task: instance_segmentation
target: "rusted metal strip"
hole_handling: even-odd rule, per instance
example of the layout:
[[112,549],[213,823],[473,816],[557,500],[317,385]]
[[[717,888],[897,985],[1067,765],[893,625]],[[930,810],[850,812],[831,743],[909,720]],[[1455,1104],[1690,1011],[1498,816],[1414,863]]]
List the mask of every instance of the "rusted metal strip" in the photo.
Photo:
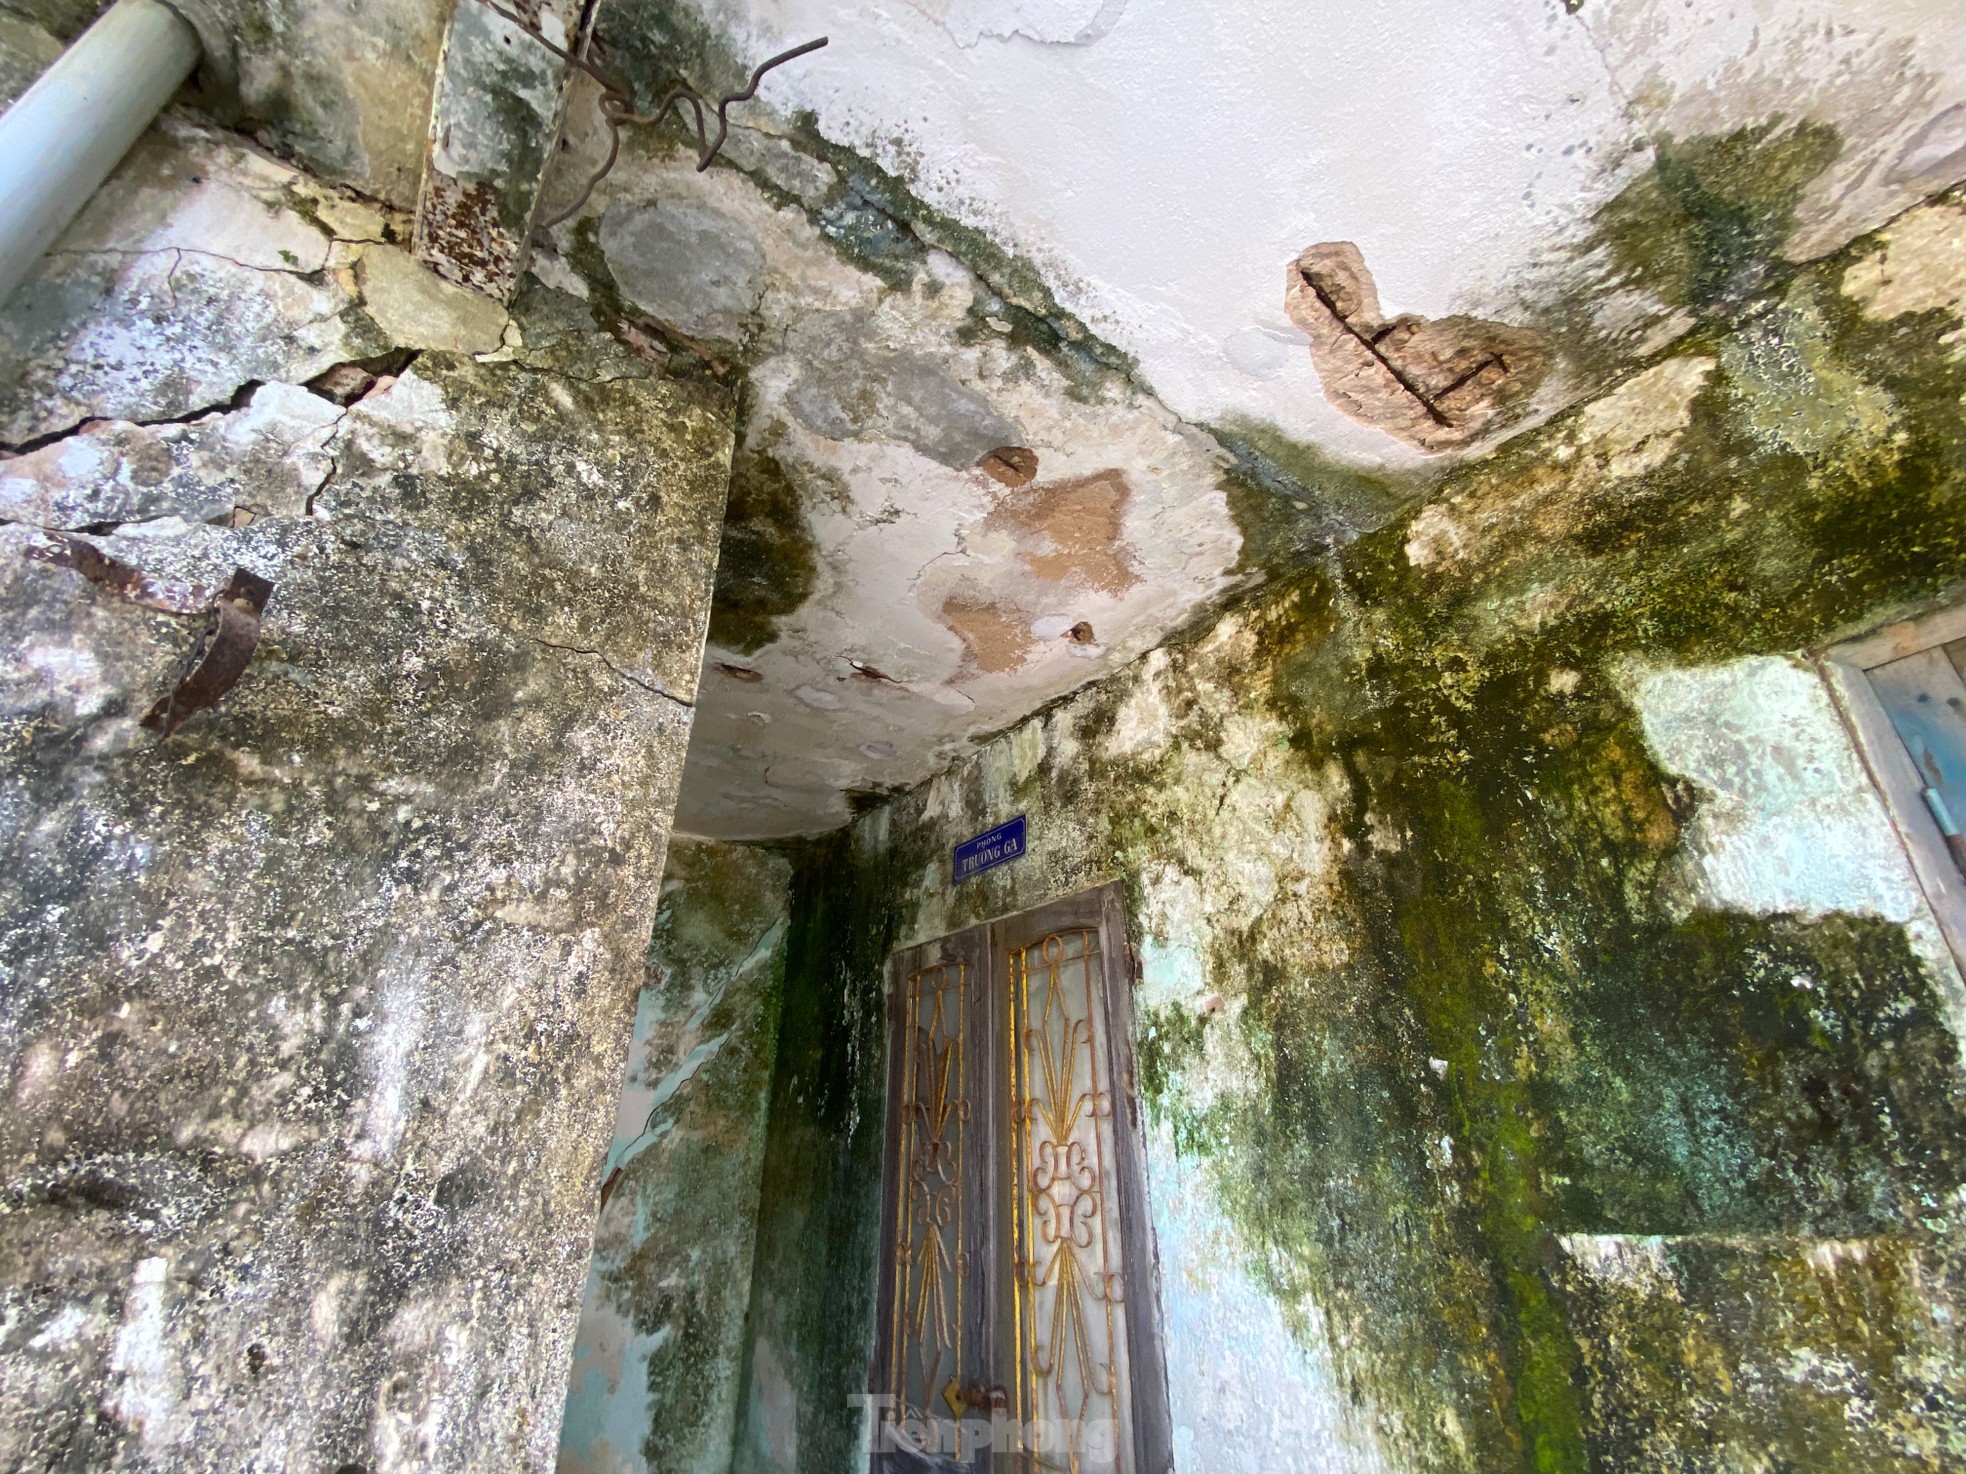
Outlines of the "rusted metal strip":
[[157,700],[141,720],[141,725],[168,738],[194,713],[211,707],[231,689],[251,661],[258,642],[263,614],[275,586],[270,580],[238,567],[222,590],[213,591],[209,586],[159,578],[110,555],[86,539],[61,533],[38,532],[22,551],[26,559],[73,570],[91,582],[137,604],[173,615],[213,617],[194,647],[184,673],[170,694]]
[[170,694],[157,700],[140,724],[168,738],[193,714],[212,706],[231,689],[251,661],[259,639],[263,612],[275,586],[269,581],[240,567],[212,606],[216,619],[194,649],[188,671]]

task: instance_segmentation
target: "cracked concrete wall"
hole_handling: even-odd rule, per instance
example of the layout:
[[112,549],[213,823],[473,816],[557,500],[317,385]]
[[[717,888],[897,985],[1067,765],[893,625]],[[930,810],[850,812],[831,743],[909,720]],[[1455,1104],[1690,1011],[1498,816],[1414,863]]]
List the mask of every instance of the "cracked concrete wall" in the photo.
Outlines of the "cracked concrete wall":
[[789,906],[790,865],[766,850],[678,838],[671,845],[605,1181],[609,1182],[577,1335],[558,1464],[559,1474],[728,1474],[738,1403],[770,1080],[775,1051]]
[[[1178,1469],[1522,1471],[1952,1470],[1965,1458],[1966,995],[1902,849],[1807,651],[1949,602],[1966,589],[1966,213],[1952,194],[1807,269],[1776,268],[1734,327],[1653,359],[1607,393],[1448,477],[1419,505],[1326,557],[1278,556],[1225,614],[1020,724],[802,857],[787,978],[812,980],[813,1006],[788,985],[764,1201],[757,1274],[745,1470],[858,1468],[852,1394],[872,1345],[883,1100],[882,965],[892,950],[1120,878],[1144,966],[1135,997]],[[951,846],[1023,813],[1027,855],[956,886]]]
[[[0,602],[8,635],[0,652],[0,1091],[0,1465],[381,1471],[551,1466],[598,1192],[690,724],[733,436],[732,398],[716,384],[671,379],[569,314],[517,317],[421,270],[402,251],[403,215],[300,175],[237,138],[171,118],[133,153],[0,320]],[[259,648],[235,689],[161,743],[135,720],[181,671],[205,621],[164,614],[26,553],[59,534],[164,579],[212,588],[240,567],[273,581]]]

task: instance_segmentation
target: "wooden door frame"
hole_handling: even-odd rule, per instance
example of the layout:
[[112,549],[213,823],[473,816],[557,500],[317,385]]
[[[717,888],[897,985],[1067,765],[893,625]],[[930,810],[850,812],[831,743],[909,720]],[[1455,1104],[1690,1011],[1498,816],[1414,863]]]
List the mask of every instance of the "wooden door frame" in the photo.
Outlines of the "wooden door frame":
[[[1120,1228],[1135,1474],[1169,1474],[1172,1468],[1172,1423],[1167,1381],[1158,1256],[1146,1180],[1146,1138],[1139,1091],[1133,992],[1139,973],[1120,882],[1113,881],[895,952],[887,965],[888,1048],[878,1329],[872,1381],[881,1393],[891,1360],[899,1199],[898,1182],[903,1063],[898,1010],[904,981],[939,961],[959,956],[976,959],[986,1001],[990,1101],[1003,1091],[1002,1059],[1007,1051],[1007,979],[1002,964],[1012,948],[1073,926],[1096,930],[1100,939],[1102,994],[1113,1084],[1125,1101],[1113,1118]],[[1004,1227],[998,1220],[998,1193],[992,1192],[986,1217],[979,1220],[994,1244]],[[980,1290],[993,1303],[994,1256],[985,1255]],[[989,1132],[994,1174],[1002,1172],[1007,1144]],[[994,1351],[994,1315],[989,1317],[984,1355]],[[882,1470],[882,1453],[874,1450],[872,1468]]]

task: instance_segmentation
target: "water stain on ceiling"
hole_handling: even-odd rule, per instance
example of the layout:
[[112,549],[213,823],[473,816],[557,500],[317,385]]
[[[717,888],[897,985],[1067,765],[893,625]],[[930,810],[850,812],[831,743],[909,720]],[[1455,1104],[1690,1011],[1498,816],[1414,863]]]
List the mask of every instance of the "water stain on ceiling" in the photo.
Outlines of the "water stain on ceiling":
[[1090,635],[1091,623],[1068,615],[1090,592],[1118,596],[1141,581],[1125,539],[1124,512],[1132,492],[1121,469],[1109,469],[1063,482],[1028,485],[1002,495],[971,536],[967,547],[996,570],[989,584],[966,574],[939,597],[935,615],[965,644],[965,667],[982,674],[1017,670],[1049,641],[1070,640],[1081,656],[1097,643]]

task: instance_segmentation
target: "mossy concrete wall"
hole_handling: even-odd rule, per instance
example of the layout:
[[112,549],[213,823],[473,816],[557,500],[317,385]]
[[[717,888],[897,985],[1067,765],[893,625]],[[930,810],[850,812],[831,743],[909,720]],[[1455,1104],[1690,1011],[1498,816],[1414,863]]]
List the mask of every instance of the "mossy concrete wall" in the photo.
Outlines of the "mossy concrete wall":
[[578,1331],[558,1465],[561,1474],[727,1474],[731,1463],[790,899],[788,861],[766,850],[678,838],[671,844],[605,1180],[609,1182]]
[[[733,432],[733,403],[716,385],[659,378],[640,358],[583,351],[576,317],[521,322],[424,272],[386,240],[401,222],[387,207],[318,185],[235,138],[170,119],[143,141],[0,317],[0,873],[0,1467],[388,1471],[550,1467],[607,1146],[691,720]],[[210,621],[187,593],[169,614],[81,576],[72,550],[87,545],[162,584],[218,588],[240,567],[273,583],[258,649],[232,691],[163,741],[138,720],[177,680]],[[547,365],[551,345],[576,347],[577,375]]]
[[[1276,559],[1265,586],[1213,622],[1007,732],[938,779],[867,813],[800,870],[766,1181],[755,1284],[747,1470],[850,1468],[876,1266],[883,960],[890,949],[1120,877],[1144,954],[1139,1043],[1151,1132],[1149,1169],[1180,1466],[1187,1469],[1618,1470],[1942,1470],[1966,1460],[1966,1088],[1961,981],[1807,650],[1930,606],[1966,582],[1966,210],[1956,198],[1918,210],[1831,260],[1768,267],[1756,288],[1595,400],[1450,477],[1384,527],[1323,560]],[[952,888],[949,846],[1020,812],[1030,819],[1029,857]],[[1251,547],[1287,547],[1245,499]]]
[[880,973],[893,942],[893,900],[906,882],[884,851],[863,849],[850,831],[838,831],[797,851],[776,1064],[772,1080],[732,1474],[770,1474],[865,1467],[865,1446],[849,1399],[866,1391],[876,1286],[866,1268],[875,1262],[879,1222],[880,1145],[884,1106],[884,1032]]

